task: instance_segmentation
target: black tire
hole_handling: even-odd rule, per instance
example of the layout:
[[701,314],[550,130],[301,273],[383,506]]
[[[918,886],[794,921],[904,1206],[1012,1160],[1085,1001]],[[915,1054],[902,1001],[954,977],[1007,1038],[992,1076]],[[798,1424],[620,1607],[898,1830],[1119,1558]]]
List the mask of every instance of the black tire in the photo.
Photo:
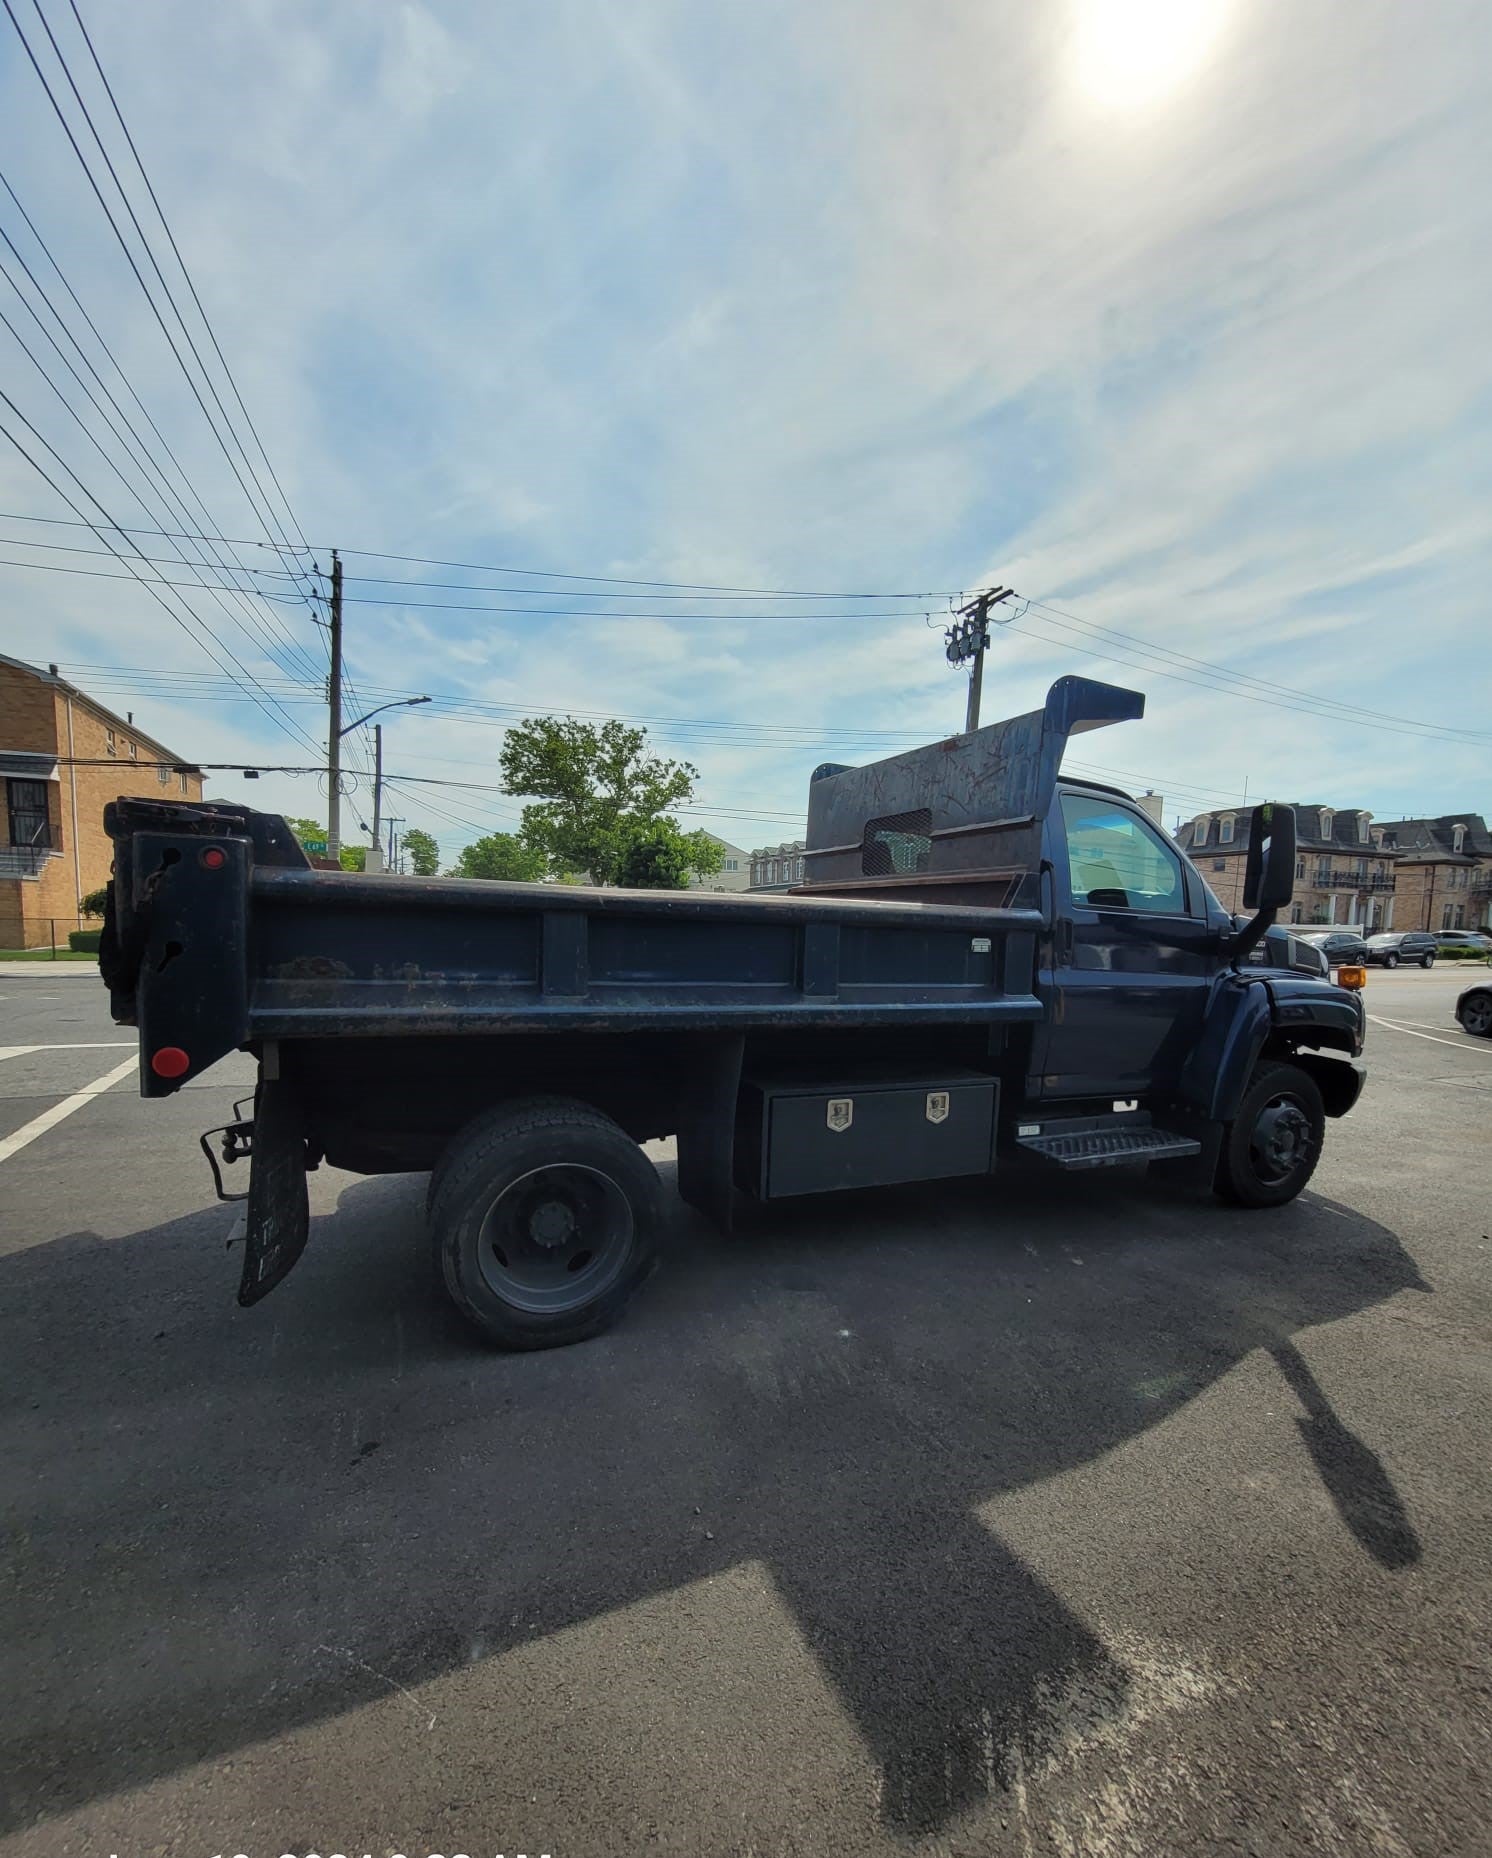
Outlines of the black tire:
[[1457,1005],[1457,1017],[1464,1030],[1473,1035],[1492,1038],[1492,991],[1478,989],[1468,993]]
[[1385,955],[1383,965],[1387,968],[1396,968],[1399,964],[1399,957],[1395,952],[1390,952]]
[[1428,970],[1432,968],[1436,957],[1432,954],[1427,954],[1421,958],[1420,964],[1423,969]]
[[1325,1126],[1325,1112],[1320,1090],[1309,1074],[1295,1066],[1271,1061],[1258,1065],[1233,1121],[1227,1125],[1214,1184],[1219,1195],[1247,1207],[1279,1207],[1295,1197],[1308,1183],[1320,1158]]
[[454,1303],[487,1338],[506,1348],[525,1350],[564,1345],[591,1337],[614,1324],[653,1265],[665,1205],[657,1171],[636,1143],[611,1119],[578,1101],[532,1097],[496,1108],[458,1135],[436,1170],[429,1225],[442,1280]]

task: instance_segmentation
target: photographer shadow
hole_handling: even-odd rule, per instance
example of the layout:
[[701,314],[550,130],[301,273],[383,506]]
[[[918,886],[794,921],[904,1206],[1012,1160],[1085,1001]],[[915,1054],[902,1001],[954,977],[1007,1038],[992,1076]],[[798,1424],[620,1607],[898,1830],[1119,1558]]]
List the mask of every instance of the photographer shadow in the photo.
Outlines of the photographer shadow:
[[[981,1504],[1097,1458],[1174,1413],[1256,1349],[1269,1351],[1303,1405],[1302,1436],[1344,1522],[1367,1553],[1392,1570],[1414,1562],[1420,1544],[1381,1462],[1326,1402],[1294,1338],[1425,1284],[1387,1228],[1311,1195],[1277,1214],[1227,1216],[1121,1182],[1099,1201],[1070,1181],[954,1184],[934,1203],[904,1189],[747,1211],[731,1239],[677,1207],[659,1275],[616,1331],[578,1348],[518,1357],[488,1351],[433,1289],[420,1231],[423,1176],[350,1184],[315,1229],[296,1277],[258,1311],[232,1310],[203,1240],[222,1233],[220,1208],[106,1243],[81,1233],[0,1258],[0,1343],[10,1360],[8,1506],[22,1521],[7,1591],[3,1679],[28,1708],[8,1713],[0,1762],[12,1778],[0,1822],[7,1829],[367,1702],[753,1560],[767,1567],[879,1771],[882,1819],[904,1834],[931,1832],[1042,1761],[1059,1735],[1056,1699],[1079,1694],[1089,1718],[1122,1717],[1132,1681],[1122,1662],[974,1512]],[[638,1717],[669,1710],[666,1671],[638,1682]]]

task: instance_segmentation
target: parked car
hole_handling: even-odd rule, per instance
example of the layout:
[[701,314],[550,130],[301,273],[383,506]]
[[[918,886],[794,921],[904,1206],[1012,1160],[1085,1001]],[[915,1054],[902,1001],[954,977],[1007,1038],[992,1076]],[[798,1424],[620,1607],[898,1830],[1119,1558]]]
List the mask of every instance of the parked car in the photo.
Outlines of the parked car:
[[1366,958],[1369,963],[1393,968],[1403,963],[1416,963],[1426,969],[1432,968],[1437,951],[1436,935],[1426,932],[1414,932],[1402,931],[1376,934],[1368,938],[1366,944]]
[[1482,931],[1450,930],[1440,930],[1436,935],[1437,948],[1442,951],[1462,950],[1474,953],[1492,953],[1492,937]]
[[1324,953],[1330,966],[1365,964],[1367,957],[1367,946],[1360,932],[1353,929],[1291,930],[1302,940],[1309,942]]
[[1460,995],[1456,1007],[1456,1017],[1467,1032],[1479,1036],[1492,1038],[1492,989],[1483,984],[1468,989]]

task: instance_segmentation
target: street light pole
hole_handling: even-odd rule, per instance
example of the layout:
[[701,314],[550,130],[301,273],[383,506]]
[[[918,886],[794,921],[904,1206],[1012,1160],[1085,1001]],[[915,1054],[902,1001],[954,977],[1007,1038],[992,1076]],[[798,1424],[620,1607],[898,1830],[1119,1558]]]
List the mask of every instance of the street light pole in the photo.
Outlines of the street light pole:
[[[382,750],[381,725],[375,725],[375,764],[372,839],[375,849],[379,846],[382,777]],[[376,716],[392,708],[421,705],[433,701],[427,694],[405,699],[394,700],[376,707],[339,730],[338,740]],[[334,808],[329,815],[335,822],[337,814]],[[334,587],[340,589],[340,577],[334,581]],[[337,632],[339,664],[340,631]],[[332,843],[329,829],[328,850]],[[336,765],[334,750],[333,763],[334,774]],[[373,868],[377,868],[376,853]],[[336,571],[339,577],[339,566]]]

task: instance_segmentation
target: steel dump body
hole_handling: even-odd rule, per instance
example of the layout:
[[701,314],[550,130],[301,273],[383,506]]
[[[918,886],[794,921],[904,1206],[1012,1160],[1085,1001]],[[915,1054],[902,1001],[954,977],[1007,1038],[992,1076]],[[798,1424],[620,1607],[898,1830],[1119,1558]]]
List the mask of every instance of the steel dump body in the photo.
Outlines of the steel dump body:
[[[118,955],[110,977],[117,1017],[142,1029],[142,1084],[147,1095],[170,1094],[233,1048],[266,1040],[589,1033],[1032,1022],[1043,1012],[1034,989],[1038,912],[877,901],[616,890],[439,879],[371,877],[256,862],[257,816],[233,819],[218,809],[121,802],[113,821],[129,884],[116,883]],[[186,1053],[187,1065],[170,1077],[151,1069],[149,1056],[164,1046]]]
[[251,956],[246,1031],[250,1038],[481,1032],[854,1025],[947,1019],[985,1022],[1038,1019],[1042,1009],[1033,989],[1038,912],[714,894],[637,892],[437,879],[397,879],[271,869],[252,872],[248,887]]

